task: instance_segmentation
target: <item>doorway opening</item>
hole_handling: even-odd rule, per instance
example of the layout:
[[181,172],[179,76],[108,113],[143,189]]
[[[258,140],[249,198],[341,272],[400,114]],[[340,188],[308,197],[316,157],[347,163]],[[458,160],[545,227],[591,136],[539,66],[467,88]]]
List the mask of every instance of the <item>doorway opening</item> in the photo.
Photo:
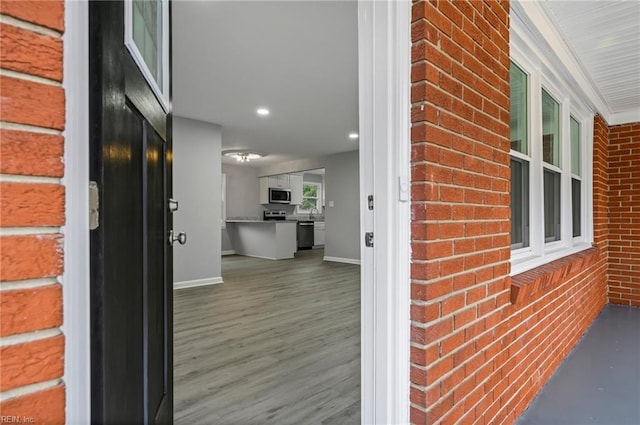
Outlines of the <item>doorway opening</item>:
[[[173,5],[174,157],[174,196],[182,205],[174,219],[174,227],[189,234],[189,243],[174,250],[176,283],[186,288],[175,291],[175,416],[177,423],[210,419],[220,423],[248,423],[262,419],[281,423],[296,414],[339,423],[360,423],[360,213],[361,203],[358,142],[358,4],[354,2],[239,2],[177,3]],[[194,164],[218,142],[209,171],[216,173],[210,186],[220,189],[221,206],[211,205],[211,212],[220,214],[220,241],[213,241],[220,264],[207,264],[214,276],[192,274],[194,265],[182,272],[192,249],[203,247],[189,209],[189,191],[204,178],[197,178]],[[261,153],[263,157],[240,162],[220,154],[229,150]],[[193,129],[197,128],[210,136],[200,152]],[[199,288],[181,284],[214,277]],[[311,243],[303,235],[302,226],[311,227]],[[195,193],[201,202],[192,204],[195,212],[207,194]]]

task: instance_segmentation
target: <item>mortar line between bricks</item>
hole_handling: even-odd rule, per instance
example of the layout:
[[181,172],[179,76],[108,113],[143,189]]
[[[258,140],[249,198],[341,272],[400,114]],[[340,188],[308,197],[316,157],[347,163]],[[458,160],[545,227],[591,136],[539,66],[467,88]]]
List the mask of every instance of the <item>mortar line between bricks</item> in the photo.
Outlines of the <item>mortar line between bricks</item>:
[[0,227],[0,237],[5,236],[11,236],[34,235],[40,235],[47,234],[45,235],[56,234],[61,233],[60,227]]
[[36,24],[15,18],[4,14],[0,14],[0,23],[11,25],[17,27],[41,34],[58,38],[62,38],[62,33],[52,29]]
[[56,177],[25,176],[23,175],[0,174],[0,182],[15,183],[33,183],[48,184],[52,184],[61,185],[61,179]]
[[61,136],[63,135],[63,132],[59,130],[41,127],[3,121],[0,121],[0,129],[6,130],[10,130],[28,132],[43,134]]
[[42,278],[38,279],[27,279],[20,281],[12,281],[0,282],[0,291],[16,290],[25,289],[31,289],[43,287],[53,285],[58,283],[58,280],[55,278]]
[[19,344],[23,343],[36,341],[45,339],[57,336],[63,334],[60,328],[55,327],[57,328],[53,328],[8,336],[0,337],[0,347],[5,347]]
[[0,392],[0,402],[4,402],[11,399],[31,394],[52,388],[63,382],[58,378],[51,380],[37,383],[16,388],[2,392]]
[[0,76],[5,76],[22,80],[43,84],[55,87],[62,88],[62,83],[58,81],[46,78],[9,70],[5,68],[0,68]]

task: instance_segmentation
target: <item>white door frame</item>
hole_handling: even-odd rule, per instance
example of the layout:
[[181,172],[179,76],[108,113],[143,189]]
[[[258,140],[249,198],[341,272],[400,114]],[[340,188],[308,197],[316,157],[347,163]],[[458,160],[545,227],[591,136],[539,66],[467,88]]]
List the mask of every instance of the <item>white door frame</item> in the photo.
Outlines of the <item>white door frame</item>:
[[90,375],[91,369],[90,324],[90,282],[89,217],[88,213],[89,199],[89,61],[89,18],[87,1],[67,0],[65,4],[65,32],[63,37],[64,67],[63,85],[66,97],[66,116],[64,157],[65,169],[64,173],[66,220],[62,231],[64,235],[64,273],[61,280],[63,291],[63,331],[65,336],[64,379],[66,390],[66,404],[65,415],[67,424],[80,424],[91,423],[90,401],[91,397]]
[[[409,189],[410,153],[409,131],[410,117],[410,2],[406,0],[358,1],[359,41],[360,164],[361,234],[364,241],[364,232],[374,232],[374,248],[361,247],[362,387],[362,424],[409,424],[409,299],[410,238]],[[65,350],[66,423],[90,423],[90,353],[88,189],[89,174],[88,167],[89,133],[88,110],[88,0],[66,0],[65,5],[64,74],[63,85],[66,89],[67,119],[65,134],[65,153],[66,223],[63,229],[65,260],[62,282],[63,290]],[[367,194],[374,194],[374,211],[367,210]]]
[[[360,184],[361,202],[361,317],[362,360],[361,371],[361,411],[363,424],[409,424],[409,374],[410,314],[410,187],[409,183],[410,161],[410,16],[411,4],[408,0],[374,1],[360,0],[358,5],[359,29]],[[364,247],[365,232],[374,232],[374,248]],[[367,197],[373,194],[373,210],[369,210]]]

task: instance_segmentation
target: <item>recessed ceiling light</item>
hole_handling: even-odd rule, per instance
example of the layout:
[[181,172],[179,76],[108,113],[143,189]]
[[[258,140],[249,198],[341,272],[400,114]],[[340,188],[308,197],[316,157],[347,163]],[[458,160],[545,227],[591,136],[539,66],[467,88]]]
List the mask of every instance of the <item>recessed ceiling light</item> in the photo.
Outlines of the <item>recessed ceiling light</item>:
[[256,112],[257,112],[258,115],[263,116],[268,116],[270,112],[267,108],[258,108]]
[[265,155],[260,153],[251,151],[235,150],[227,150],[222,152],[223,155],[232,158],[236,159],[236,161],[241,162],[249,162],[250,160],[257,159],[264,157]]
[[353,132],[348,135],[348,137],[351,139],[358,139],[359,136],[358,133]]

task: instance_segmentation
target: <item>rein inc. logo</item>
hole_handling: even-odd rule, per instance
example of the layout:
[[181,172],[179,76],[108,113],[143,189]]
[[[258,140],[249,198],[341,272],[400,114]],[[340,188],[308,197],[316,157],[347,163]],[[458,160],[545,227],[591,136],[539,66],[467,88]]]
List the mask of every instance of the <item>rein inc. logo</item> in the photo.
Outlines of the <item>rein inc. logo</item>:
[[15,416],[3,415],[1,416],[0,417],[0,423],[5,424],[32,424],[36,423],[35,418],[28,416]]

